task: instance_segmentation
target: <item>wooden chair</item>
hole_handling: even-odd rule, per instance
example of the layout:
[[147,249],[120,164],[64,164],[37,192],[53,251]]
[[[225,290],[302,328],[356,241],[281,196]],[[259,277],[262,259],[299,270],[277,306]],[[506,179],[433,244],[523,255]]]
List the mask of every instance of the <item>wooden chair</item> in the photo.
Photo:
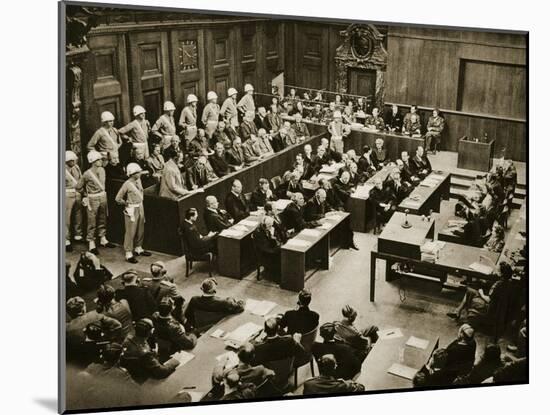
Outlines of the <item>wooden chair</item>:
[[286,392],[289,386],[289,382],[288,381],[294,367],[294,357],[288,358],[264,363],[265,367],[274,371],[275,375],[270,382],[281,394]]
[[312,377],[316,376],[315,375],[314,370],[314,360],[312,352],[312,347],[317,337],[318,327],[307,333],[303,334],[300,342],[306,353],[304,356],[294,362],[294,387],[297,388],[298,384],[297,380],[298,376],[298,369],[303,366],[309,363]]
[[185,235],[183,229],[180,228],[180,238],[183,254],[186,260],[186,278],[188,278],[193,266],[193,262],[208,262],[209,266],[208,273],[209,271],[209,277],[212,277],[213,259],[213,254],[210,252],[200,255],[195,255],[189,252]]

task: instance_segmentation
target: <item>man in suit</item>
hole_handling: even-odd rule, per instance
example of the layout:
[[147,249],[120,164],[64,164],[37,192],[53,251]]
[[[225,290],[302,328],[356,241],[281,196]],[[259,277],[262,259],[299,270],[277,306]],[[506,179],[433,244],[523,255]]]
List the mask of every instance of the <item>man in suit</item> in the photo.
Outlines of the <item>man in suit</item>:
[[374,183],[374,187],[370,190],[369,195],[369,201],[374,205],[376,212],[376,227],[378,228],[387,222],[393,213],[391,209],[391,205],[389,202],[389,198],[386,191],[383,186],[382,178],[375,178]]
[[174,302],[174,307],[172,314],[176,320],[183,322],[182,310],[185,300],[183,296],[179,291],[174,281],[174,279],[168,276],[165,264],[161,261],[157,261],[150,265],[151,278],[143,278],[142,283],[149,291],[155,300],[157,307],[164,297],[170,297]]
[[265,107],[262,106],[258,108],[257,114],[254,120],[256,126],[258,130],[258,131],[263,128],[267,131],[271,130],[270,129],[270,126],[268,122],[267,116],[267,112]]
[[264,332],[266,336],[264,340],[256,344],[255,345],[256,353],[254,362],[257,364],[263,364],[274,361],[293,358],[298,358],[304,355],[305,351],[303,347],[300,343],[301,337],[300,333],[296,333],[292,336],[287,335],[283,336],[279,336],[279,325],[277,319],[273,318],[268,318],[264,324]]
[[122,282],[123,288],[116,291],[115,296],[117,300],[125,299],[129,304],[133,319],[135,321],[145,318],[150,318],[156,310],[157,304],[151,293],[147,287],[142,286],[138,278],[137,272],[130,270],[122,274]]
[[304,289],[299,292],[297,304],[298,306],[296,309],[287,311],[282,317],[279,323],[280,327],[286,330],[287,333],[292,335],[296,333],[305,334],[310,332],[318,326],[319,322],[319,314],[316,312],[309,309],[309,305],[312,298],[311,293],[307,290]]
[[319,334],[323,338],[323,342],[315,342],[312,347],[312,352],[317,362],[319,362],[323,356],[329,354],[334,356],[337,364],[336,369],[334,374],[336,378],[351,379],[361,371],[362,362],[357,356],[354,349],[351,346],[341,342],[336,342],[334,338],[336,332],[334,323],[330,322],[324,324],[320,327]]
[[409,135],[414,136],[419,136],[421,133],[421,123],[419,114],[417,112],[417,105],[411,105],[410,112],[406,114],[403,120],[402,132]]
[[186,245],[189,253],[195,256],[200,256],[209,253],[216,253],[216,238],[217,234],[210,232],[207,236],[203,236],[196,227],[196,223],[198,216],[197,208],[189,208],[185,214],[185,220],[183,221],[182,228],[183,238],[185,238]]
[[212,135],[210,142],[210,147],[215,148],[216,143],[221,143],[224,148],[230,148],[232,144],[232,140],[228,135],[226,131],[226,125],[224,121],[219,121],[217,128]]
[[283,182],[275,191],[278,198],[283,199],[289,199],[293,193],[303,193],[303,188],[300,182],[297,174],[293,172],[290,172],[285,174]]
[[312,152],[312,148],[310,144],[306,144],[304,147],[303,162],[304,160],[304,171],[303,176],[302,174],[303,179],[308,180],[315,174],[314,157],[315,157]]
[[245,163],[245,159],[244,152],[242,148],[242,143],[240,138],[236,137],[233,141],[233,145],[226,153],[226,162],[230,165],[232,169],[237,170],[241,169]]
[[344,208],[340,200],[337,196],[334,190],[330,181],[324,178],[320,178],[318,182],[320,188],[325,190],[326,197],[325,201],[327,210],[343,210]]
[[422,179],[426,177],[432,170],[431,164],[428,158],[424,152],[423,146],[418,146],[415,155],[412,160],[412,164],[414,167],[415,175]]
[[280,248],[283,242],[278,236],[274,226],[274,218],[270,216],[264,216],[258,228],[254,231],[253,235],[254,245],[259,257],[259,261],[264,267],[267,273],[276,281],[280,280],[281,255]]
[[385,119],[386,128],[391,132],[400,132],[402,128],[403,119],[401,113],[400,113],[397,105],[393,104],[391,111],[387,112]]
[[219,313],[221,319],[228,315],[238,314],[244,311],[245,302],[241,300],[236,300],[230,297],[224,298],[217,296],[217,281],[212,278],[207,278],[202,283],[200,288],[203,294],[200,296],[193,296],[189,302],[189,304],[185,312],[185,316],[191,327],[196,327],[195,313],[198,311],[203,311],[215,313]]
[[289,147],[294,145],[298,143],[298,137],[297,137],[295,132],[291,127],[291,125],[289,121],[284,121],[283,124],[279,130],[279,134],[281,138],[285,144],[285,147]]
[[213,155],[209,157],[209,161],[214,173],[218,177],[222,177],[230,173],[230,167],[226,160],[226,155],[224,147],[222,143],[218,142],[215,146],[214,153]]
[[386,193],[389,199],[389,203],[392,205],[392,209],[396,210],[398,206],[408,194],[410,189],[407,185],[402,182],[399,169],[395,167],[392,171],[386,180],[384,185],[386,189]]
[[350,181],[350,173],[347,171],[343,171],[339,179],[335,182],[333,187],[337,198],[338,198],[342,206],[346,207],[346,205],[354,190]]
[[277,104],[272,104],[270,108],[270,113],[266,114],[268,128],[267,130],[271,133],[269,134],[274,134],[278,132],[283,123],[281,117],[278,112],[278,108]]
[[326,151],[327,149],[323,146],[319,145],[317,148],[316,153],[312,160],[312,166],[314,170],[315,174],[318,174],[324,164],[325,165],[329,164],[329,158]]
[[263,208],[267,202],[278,200],[270,188],[269,181],[264,178],[260,178],[258,187],[252,192],[250,203],[250,209],[254,211],[261,207]]
[[271,142],[274,152],[279,152],[286,148],[285,136],[284,133],[282,135],[280,130],[277,132],[272,134],[272,140]]
[[379,108],[375,106],[372,110],[372,114],[367,116],[365,121],[365,125],[366,127],[374,129],[378,131],[381,131],[385,129],[385,124],[383,119],[379,114]]
[[371,160],[373,165],[378,170],[382,169],[389,161],[386,150],[384,146],[384,141],[381,137],[375,140],[375,148],[371,154]]
[[325,217],[325,215],[328,209],[326,203],[326,191],[321,187],[316,190],[314,197],[309,200],[305,205],[304,210],[304,220],[309,221],[318,221]]
[[293,229],[295,233],[300,231],[307,227],[310,228],[315,227],[316,223],[314,222],[305,222],[303,214],[303,208],[305,204],[304,198],[302,193],[293,193],[291,197],[291,201],[281,213],[280,216],[283,224],[285,228],[289,230],[289,231]]
[[203,187],[210,182],[207,174],[206,165],[207,159],[205,155],[200,155],[194,164],[191,168],[187,169],[187,185],[189,190],[193,190]]
[[294,116],[295,122],[291,127],[300,141],[302,141],[310,137],[310,134],[307,125],[302,121],[303,117],[301,113],[297,112]]
[[229,228],[233,223],[233,219],[229,217],[229,216],[225,210],[219,209],[219,204],[217,198],[212,195],[208,195],[205,200],[206,204],[206,208],[204,212],[204,218],[207,229],[210,232],[220,232],[225,229]]
[[274,149],[271,143],[271,137],[267,134],[266,129],[262,128],[261,127],[258,131],[258,146],[260,150],[260,152],[263,157],[267,157],[273,155],[274,153]]
[[329,354],[322,357],[318,362],[318,366],[320,375],[309,379],[304,384],[303,395],[311,395],[329,393],[344,393],[364,391],[365,389],[363,385],[350,380],[339,379],[335,376],[337,364],[335,357]]
[[363,182],[367,181],[370,177],[376,173],[377,169],[373,164],[371,154],[372,156],[372,150],[369,145],[365,145],[362,150],[362,154],[357,163],[358,168],[358,172],[360,176],[360,181]]
[[257,137],[255,134],[251,134],[248,138],[243,144],[242,147],[245,159],[245,163],[250,164],[261,159],[262,155],[259,145]]
[[233,218],[235,223],[236,223],[248,217],[250,213],[246,200],[242,192],[242,183],[238,180],[233,180],[232,187],[230,192],[227,196],[225,200],[225,206],[228,213]]
[[[418,185],[419,179],[415,174],[415,168],[411,162],[409,155],[407,151],[401,151],[401,158],[396,161],[401,171],[401,176],[403,180],[414,185]],[[398,162],[401,161],[401,163]]]
[[240,136],[242,140],[246,141],[252,135],[258,136],[258,131],[255,123],[254,122],[254,112],[250,111],[246,111],[243,121],[240,126]]
[[176,200],[180,197],[190,193],[185,187],[185,183],[178,165],[179,155],[176,150],[172,148],[167,148],[164,154],[166,160],[161,179],[160,185],[159,196]]

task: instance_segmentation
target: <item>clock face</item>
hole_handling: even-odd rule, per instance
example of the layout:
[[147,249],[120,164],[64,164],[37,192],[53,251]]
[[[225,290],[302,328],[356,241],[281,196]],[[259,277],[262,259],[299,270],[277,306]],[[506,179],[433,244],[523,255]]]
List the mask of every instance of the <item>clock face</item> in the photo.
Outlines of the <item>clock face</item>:
[[197,45],[196,41],[191,40],[187,40],[180,43],[179,51],[180,65],[180,70],[184,71],[196,69],[198,65],[198,60]]

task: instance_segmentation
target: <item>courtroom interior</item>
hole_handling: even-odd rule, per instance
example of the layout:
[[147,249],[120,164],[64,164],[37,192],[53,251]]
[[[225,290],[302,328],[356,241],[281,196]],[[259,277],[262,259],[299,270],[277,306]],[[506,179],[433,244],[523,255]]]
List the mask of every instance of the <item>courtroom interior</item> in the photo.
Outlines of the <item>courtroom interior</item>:
[[68,4],[66,8],[64,152],[61,156],[64,226],[60,234],[67,264],[60,278],[64,293],[67,408],[75,410],[368,392],[518,383],[527,382],[527,45],[527,33],[360,22],[355,23],[122,8],[85,7]]

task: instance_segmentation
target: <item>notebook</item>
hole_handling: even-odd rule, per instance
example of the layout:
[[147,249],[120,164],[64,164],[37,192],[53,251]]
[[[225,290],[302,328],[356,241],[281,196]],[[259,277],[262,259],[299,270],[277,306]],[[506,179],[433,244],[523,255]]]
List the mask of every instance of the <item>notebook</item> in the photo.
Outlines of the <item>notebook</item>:
[[185,351],[181,351],[172,355],[172,358],[176,359],[179,363],[178,367],[182,366],[189,362],[190,361],[195,357],[195,355]]
[[264,316],[268,314],[276,305],[276,303],[271,301],[266,300],[262,301],[251,299],[247,299],[246,303],[245,310],[253,314],[260,316]]
[[406,346],[408,346],[424,350],[428,347],[429,343],[429,340],[418,338],[414,336],[410,336],[406,343]]
[[227,339],[225,343],[228,347],[237,348],[262,331],[262,327],[254,323],[249,322],[242,325],[228,334]]
[[388,373],[407,379],[412,380],[416,374],[418,370],[398,363],[395,363],[388,369]]

